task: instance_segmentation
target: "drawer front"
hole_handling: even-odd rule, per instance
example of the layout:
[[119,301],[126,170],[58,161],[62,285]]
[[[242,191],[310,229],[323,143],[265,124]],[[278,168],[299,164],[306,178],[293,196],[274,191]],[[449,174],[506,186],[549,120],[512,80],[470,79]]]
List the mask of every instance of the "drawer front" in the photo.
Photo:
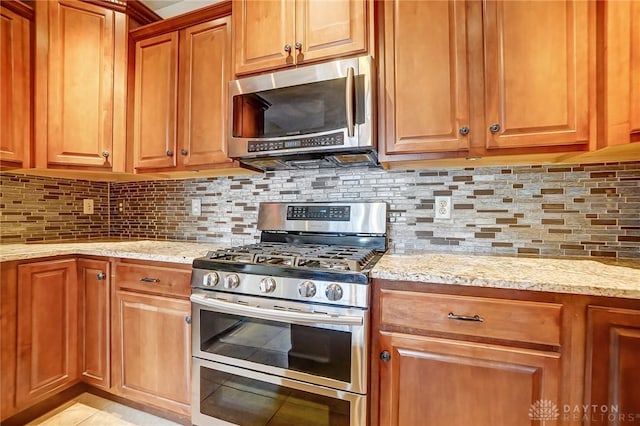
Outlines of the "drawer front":
[[190,286],[191,270],[184,270],[150,264],[146,265],[140,264],[117,264],[115,270],[115,282],[118,289],[127,289],[162,294],[189,297],[191,289]]
[[395,326],[442,333],[449,333],[513,341],[560,346],[560,330],[562,305],[558,304],[436,294],[389,290],[381,290],[380,301],[380,315],[382,325]]

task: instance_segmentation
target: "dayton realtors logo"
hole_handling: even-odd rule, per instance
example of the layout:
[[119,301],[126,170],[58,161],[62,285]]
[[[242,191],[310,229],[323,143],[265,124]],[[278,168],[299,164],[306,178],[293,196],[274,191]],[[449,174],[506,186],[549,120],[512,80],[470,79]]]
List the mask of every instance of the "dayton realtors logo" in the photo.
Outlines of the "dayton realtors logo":
[[640,424],[640,413],[621,413],[618,405],[576,405],[574,406],[566,404],[562,406],[562,413],[560,413],[558,406],[550,400],[538,400],[529,407],[529,418],[534,421],[541,421],[541,425],[544,426],[549,422],[554,422],[560,418],[564,421],[584,422],[589,420],[593,422],[607,422],[619,424]]

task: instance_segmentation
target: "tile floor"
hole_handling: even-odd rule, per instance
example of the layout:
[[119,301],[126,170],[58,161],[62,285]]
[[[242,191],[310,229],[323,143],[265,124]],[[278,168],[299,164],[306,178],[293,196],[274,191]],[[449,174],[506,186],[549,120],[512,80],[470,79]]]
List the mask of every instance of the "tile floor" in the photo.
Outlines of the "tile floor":
[[180,426],[179,424],[94,395],[89,393],[84,393],[29,423],[28,426],[40,425],[53,426],[74,426],[78,425],[85,426]]

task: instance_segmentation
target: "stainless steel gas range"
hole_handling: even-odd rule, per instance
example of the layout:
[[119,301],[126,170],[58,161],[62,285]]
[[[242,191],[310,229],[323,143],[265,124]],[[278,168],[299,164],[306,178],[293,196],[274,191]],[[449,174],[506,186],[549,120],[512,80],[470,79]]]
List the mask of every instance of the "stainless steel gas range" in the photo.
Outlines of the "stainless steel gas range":
[[193,365],[192,423],[203,426],[215,424],[266,425],[367,425],[367,386],[370,290],[368,273],[387,248],[385,203],[261,203],[258,214],[258,228],[261,232],[260,243],[211,252],[193,262],[192,287],[192,341]]

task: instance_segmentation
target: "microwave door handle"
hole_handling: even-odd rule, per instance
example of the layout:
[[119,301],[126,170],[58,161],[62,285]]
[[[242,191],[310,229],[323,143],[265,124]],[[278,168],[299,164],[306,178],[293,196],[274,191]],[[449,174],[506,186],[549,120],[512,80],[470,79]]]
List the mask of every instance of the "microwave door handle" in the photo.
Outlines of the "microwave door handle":
[[354,112],[355,85],[354,68],[350,66],[347,70],[346,84],[345,95],[346,115],[347,121],[347,131],[348,137],[353,137],[355,132],[355,110]]
[[192,294],[190,297],[191,302],[207,307],[215,309],[220,312],[238,315],[248,315],[262,319],[280,321],[293,321],[301,323],[309,323],[339,325],[363,325],[363,319],[357,316],[337,315],[336,316],[318,313],[311,313],[292,311],[284,311],[240,304],[206,297],[202,295]]

